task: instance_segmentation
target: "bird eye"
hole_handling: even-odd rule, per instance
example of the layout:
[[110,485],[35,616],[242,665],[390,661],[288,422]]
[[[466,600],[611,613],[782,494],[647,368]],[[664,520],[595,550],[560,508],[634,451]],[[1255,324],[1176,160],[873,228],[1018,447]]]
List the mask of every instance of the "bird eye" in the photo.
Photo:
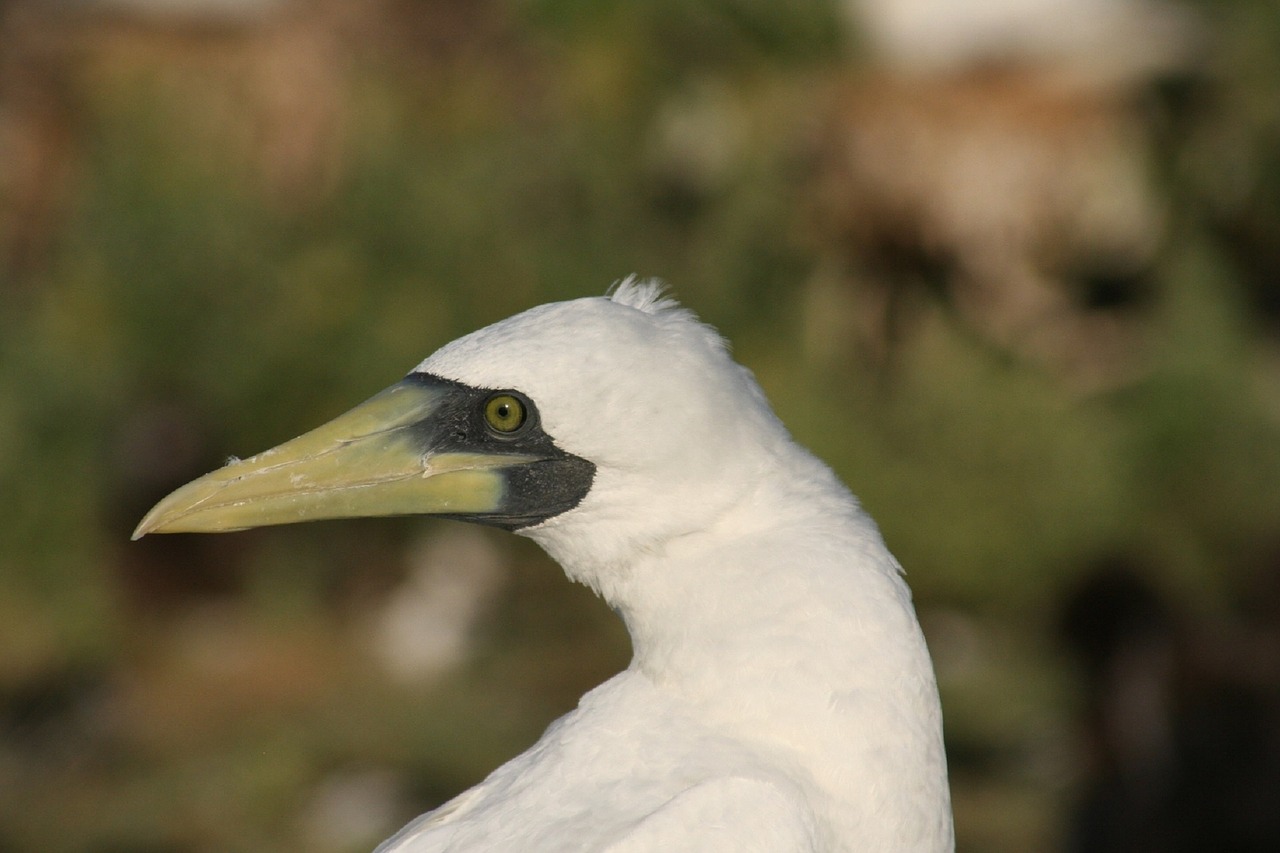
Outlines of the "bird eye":
[[486,401],[484,409],[484,417],[489,427],[497,433],[509,435],[519,430],[527,420],[527,410],[525,404],[518,398],[512,394],[503,392],[493,395]]

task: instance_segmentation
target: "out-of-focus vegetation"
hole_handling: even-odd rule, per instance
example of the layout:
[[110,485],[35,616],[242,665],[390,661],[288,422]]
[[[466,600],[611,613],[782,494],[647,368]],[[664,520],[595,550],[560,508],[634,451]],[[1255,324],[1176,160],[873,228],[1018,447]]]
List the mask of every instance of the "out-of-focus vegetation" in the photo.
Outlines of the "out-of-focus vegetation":
[[[1072,83],[1024,61],[918,74],[882,62],[841,9],[827,3],[384,0],[376,3],[216,4],[188,15],[19,2],[0,7],[0,726],[0,851],[359,850],[481,777],[627,660],[626,638],[609,612],[522,539],[417,520],[346,522],[209,537],[127,537],[149,504],[190,477],[299,433],[379,390],[450,338],[543,301],[593,294],[630,272],[669,279],[678,297],[729,336],[799,440],[833,464],[865,502],[908,571],[941,678],[961,850],[1138,849],[1087,841],[1128,820],[1163,850],[1208,848],[1244,823],[1274,850],[1274,766],[1280,669],[1280,24],[1270,0],[1200,3],[1188,55],[1138,80]],[[413,620],[466,613],[443,641]],[[1186,806],[1200,786],[1211,792],[1220,827]]]

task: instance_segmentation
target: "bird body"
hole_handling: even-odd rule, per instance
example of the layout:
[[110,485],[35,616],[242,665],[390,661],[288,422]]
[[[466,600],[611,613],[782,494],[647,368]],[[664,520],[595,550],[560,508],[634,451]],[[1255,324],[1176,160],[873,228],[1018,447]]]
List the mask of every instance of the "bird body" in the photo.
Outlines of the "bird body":
[[[502,408],[509,394],[536,413],[532,434],[497,448],[505,461],[469,463],[507,477],[502,495],[462,511],[433,494],[431,512],[501,524],[535,540],[576,580],[594,588],[625,622],[635,651],[629,668],[589,693],[529,750],[493,772],[483,783],[409,824],[379,851],[911,851],[937,853],[954,847],[936,684],[906,584],[874,524],[828,467],[793,442],[747,371],[732,361],[718,335],[649,284],[627,280],[609,297],[545,305],[451,343],[418,366],[410,378],[430,388],[432,412],[468,389],[484,389],[485,406]],[[218,482],[163,501],[138,530],[246,527],[241,492],[259,469],[293,465],[275,458],[250,463],[245,475],[211,474]],[[455,479],[477,473],[453,461],[434,472],[428,450],[419,479]],[[552,495],[550,513],[530,509],[528,493]],[[458,427],[447,441],[432,431],[434,446],[474,440]],[[379,446],[412,418],[399,415],[392,429],[375,432]],[[315,452],[307,449],[305,471],[316,469]]]
[[[819,537],[820,525],[746,535],[730,548],[716,547],[717,531],[708,531],[704,542],[683,542],[630,568],[636,578],[654,570],[674,573],[660,595],[619,595],[635,651],[630,668],[592,692],[533,747],[477,787],[397,837],[383,850],[605,850],[627,838],[639,823],[693,793],[719,788],[725,810],[744,799],[742,818],[769,813],[768,829],[744,819],[708,838],[703,827],[720,825],[703,807],[691,809],[679,844],[617,849],[706,850],[940,851],[950,849],[950,823],[936,690],[903,583],[873,529],[851,512],[840,538]],[[725,519],[731,530],[750,520]],[[757,786],[749,794],[739,789],[745,781]],[[729,597],[724,589],[750,592]],[[850,555],[869,558],[865,567]]]

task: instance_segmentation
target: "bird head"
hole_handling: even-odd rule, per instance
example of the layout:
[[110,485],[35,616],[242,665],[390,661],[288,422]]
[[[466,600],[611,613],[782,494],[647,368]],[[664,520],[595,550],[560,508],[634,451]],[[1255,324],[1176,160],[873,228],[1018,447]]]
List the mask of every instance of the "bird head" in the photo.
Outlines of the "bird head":
[[659,284],[627,279],[608,296],[543,305],[453,341],[426,359],[401,381],[326,424],[268,451],[230,464],[178,489],[159,503],[140,523],[133,538],[154,532],[216,532],[319,519],[365,516],[435,515],[499,526],[534,537],[566,566],[625,561],[627,556],[702,527],[741,497],[783,431],[749,373],[730,359],[720,335],[663,295]]

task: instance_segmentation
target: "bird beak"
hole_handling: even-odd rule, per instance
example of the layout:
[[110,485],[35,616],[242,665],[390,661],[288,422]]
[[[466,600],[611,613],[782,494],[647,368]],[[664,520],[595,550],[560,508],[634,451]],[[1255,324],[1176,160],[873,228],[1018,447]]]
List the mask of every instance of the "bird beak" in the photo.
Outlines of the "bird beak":
[[158,503],[132,533],[135,540],[148,533],[219,532],[321,519],[418,514],[444,515],[502,524],[508,469],[546,460],[517,447],[494,447],[457,440],[458,396],[474,389],[419,374],[412,375],[321,427],[256,456],[233,462],[180,488]]

